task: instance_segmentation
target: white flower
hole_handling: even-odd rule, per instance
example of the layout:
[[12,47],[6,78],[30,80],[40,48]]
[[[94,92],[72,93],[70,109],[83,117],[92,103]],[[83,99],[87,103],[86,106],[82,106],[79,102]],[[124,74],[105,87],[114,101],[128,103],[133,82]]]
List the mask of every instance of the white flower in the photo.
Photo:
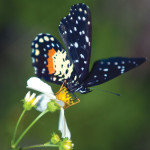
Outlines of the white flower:
[[41,98],[41,96],[40,95],[36,97],[36,95],[34,92],[31,96],[30,94],[30,90],[26,95],[24,99],[24,105],[23,105],[25,109],[29,110],[36,105]]
[[52,98],[56,99],[56,98],[52,90],[51,86],[50,86],[47,84],[43,82],[43,81],[36,77],[31,77],[27,82],[27,88],[29,88],[40,92],[43,93],[49,97],[51,98],[49,99],[54,99]]
[[64,113],[64,102],[60,101],[61,100],[56,99],[56,97],[53,92],[51,86],[43,82],[43,81],[36,77],[31,77],[27,82],[27,88],[29,88],[40,92],[44,94],[39,94],[40,98],[37,103],[37,107],[36,109],[41,112],[42,112],[47,109],[47,104],[52,100],[53,100],[61,107],[60,112],[59,123],[58,130],[60,130],[62,134],[62,138],[68,137],[69,140],[71,138],[71,134],[68,128]]

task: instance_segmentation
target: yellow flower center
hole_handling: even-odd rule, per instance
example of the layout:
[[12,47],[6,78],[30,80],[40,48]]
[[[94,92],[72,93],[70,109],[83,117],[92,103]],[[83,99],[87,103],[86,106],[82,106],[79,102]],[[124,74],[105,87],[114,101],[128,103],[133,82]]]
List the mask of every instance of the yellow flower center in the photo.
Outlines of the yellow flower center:
[[35,98],[31,99],[31,100],[27,102],[27,104],[34,105],[33,102],[34,104]]
[[[78,99],[76,99],[72,96],[71,92],[70,94],[66,87],[61,87],[59,91],[55,94],[57,99],[65,103],[64,109],[65,108],[67,108],[71,106],[76,104],[76,103],[80,102],[80,100]],[[75,101],[77,100],[77,102]]]

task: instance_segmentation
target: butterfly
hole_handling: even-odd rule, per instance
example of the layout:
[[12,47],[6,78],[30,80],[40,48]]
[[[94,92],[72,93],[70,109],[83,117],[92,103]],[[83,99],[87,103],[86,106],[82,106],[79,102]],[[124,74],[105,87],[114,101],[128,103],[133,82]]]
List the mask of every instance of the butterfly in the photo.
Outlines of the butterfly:
[[144,58],[137,58],[115,57],[109,58],[96,61],[90,72],[89,69],[91,50],[92,28],[90,10],[88,6],[82,3],[72,5],[68,15],[61,20],[58,29],[63,42],[66,48],[66,51],[63,47],[55,37],[50,34],[46,33],[42,33],[38,34],[32,43],[32,64],[35,71],[35,75],[48,81],[57,84],[61,85],[65,80],[67,90],[72,93],[76,92],[80,92],[82,94],[87,93],[91,91],[90,87],[98,85],[106,82],[140,65],[147,60]]

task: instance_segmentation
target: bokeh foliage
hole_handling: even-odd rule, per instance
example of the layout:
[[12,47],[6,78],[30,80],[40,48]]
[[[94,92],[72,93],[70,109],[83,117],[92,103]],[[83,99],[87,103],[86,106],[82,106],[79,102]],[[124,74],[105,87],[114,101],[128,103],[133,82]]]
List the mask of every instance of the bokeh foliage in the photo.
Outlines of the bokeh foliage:
[[[132,56],[136,57],[143,56],[149,58],[150,54],[150,23],[149,19],[150,15],[150,2],[145,0],[91,0],[54,0],[33,0],[29,1],[9,0],[1,0],[0,3],[0,58],[1,78],[0,88],[1,93],[0,118],[1,149],[10,149],[10,142],[16,122],[22,109],[22,104],[20,101],[27,92],[26,86],[26,82],[29,77],[34,76],[34,72],[31,63],[31,50],[30,46],[32,41],[39,32],[50,33],[56,37],[62,43],[58,30],[59,21],[68,14],[71,5],[80,2],[88,4],[91,10],[93,30],[91,61],[90,68],[95,60],[115,56]],[[66,110],[66,116],[68,124],[72,134],[72,139],[75,144],[75,149],[79,150],[83,149],[88,150],[94,149],[105,150],[150,150],[150,121],[149,117],[150,113],[149,104],[149,77],[150,73],[149,68],[149,60],[148,62],[136,69],[107,83],[98,86],[90,93],[79,97],[82,102]],[[49,139],[53,131],[57,132],[58,120],[59,112],[47,115],[37,124],[33,128],[25,137],[22,143],[23,146],[45,142]],[[26,127],[34,118],[38,114],[35,110],[26,114],[20,130]],[[120,93],[120,97],[101,91],[101,89],[110,91]],[[59,86],[49,83],[53,86],[55,93],[59,88]]]

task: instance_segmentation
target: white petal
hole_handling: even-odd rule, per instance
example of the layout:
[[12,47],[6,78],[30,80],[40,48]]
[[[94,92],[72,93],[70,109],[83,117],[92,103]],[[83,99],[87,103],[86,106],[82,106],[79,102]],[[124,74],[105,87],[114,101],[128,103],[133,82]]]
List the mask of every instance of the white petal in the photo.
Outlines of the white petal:
[[33,89],[40,92],[48,94],[50,94],[54,95],[53,90],[52,92],[51,86],[43,82],[43,81],[36,77],[31,77],[27,82],[27,88]]
[[30,90],[26,95],[24,99],[25,99],[27,102],[30,96]]
[[64,137],[68,137],[68,139],[71,139],[71,134],[67,124],[65,116],[64,117],[64,136],[62,137],[66,138]]
[[34,93],[33,93],[28,100],[29,101],[31,101],[34,97],[35,99],[36,94]]
[[64,114],[64,110],[61,106],[60,114],[59,123],[58,130],[60,130],[62,134],[62,138],[68,137],[69,140],[71,138],[71,134],[67,125],[67,124]]
[[46,93],[44,94],[50,99],[56,100],[56,96],[52,94]]
[[45,111],[47,108],[47,103],[51,101],[49,98],[50,97],[48,97],[44,94],[40,94],[39,96],[41,97],[36,105],[37,106],[36,109],[37,110],[41,112]]
[[58,104],[62,107],[64,107],[64,102],[61,101],[56,99],[57,100],[55,100],[57,104]]
[[62,108],[61,107],[59,119],[59,123],[58,130],[62,131],[64,127],[63,124],[64,126],[63,122],[64,118],[64,109]]
[[37,102],[41,99],[41,95],[39,95],[39,97],[38,95],[34,101],[33,101],[32,105],[36,105]]

